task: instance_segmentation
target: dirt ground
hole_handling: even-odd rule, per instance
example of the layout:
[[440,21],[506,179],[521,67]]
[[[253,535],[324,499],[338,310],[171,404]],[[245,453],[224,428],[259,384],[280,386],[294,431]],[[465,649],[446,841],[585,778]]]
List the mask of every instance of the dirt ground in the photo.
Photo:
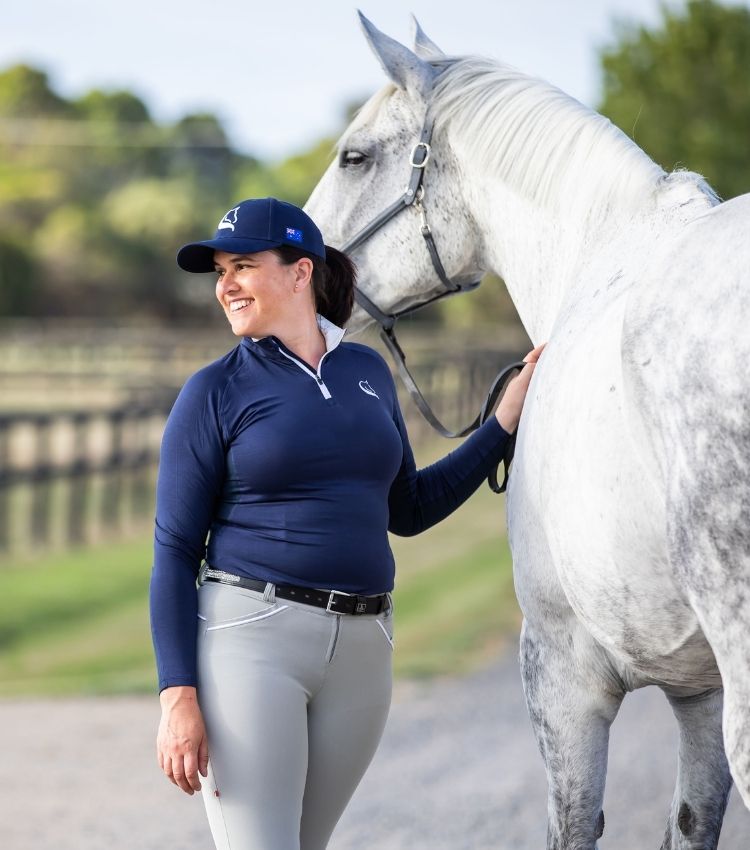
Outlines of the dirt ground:
[[[389,723],[380,750],[335,833],[329,850],[539,850],[545,846],[545,775],[525,711],[516,661],[512,654],[468,678],[398,684]],[[14,850],[211,850],[212,844],[199,797],[188,798],[159,775],[152,747],[159,715],[157,697],[0,701],[2,756],[0,763],[0,849]],[[676,728],[667,703],[654,688],[629,695],[613,728],[605,809],[606,827],[600,850],[643,850],[659,848],[670,803],[676,764]],[[744,850],[750,846],[750,815],[733,790],[719,850]]]

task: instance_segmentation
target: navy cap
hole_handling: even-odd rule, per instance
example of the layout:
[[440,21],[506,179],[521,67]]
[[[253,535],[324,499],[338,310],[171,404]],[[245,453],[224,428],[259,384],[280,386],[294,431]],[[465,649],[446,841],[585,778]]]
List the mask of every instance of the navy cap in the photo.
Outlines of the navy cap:
[[177,253],[177,263],[184,271],[201,273],[214,271],[214,254],[216,250],[237,254],[254,253],[285,245],[294,247],[325,260],[325,247],[321,233],[310,217],[300,207],[271,197],[243,201],[223,215],[213,239],[184,245]]

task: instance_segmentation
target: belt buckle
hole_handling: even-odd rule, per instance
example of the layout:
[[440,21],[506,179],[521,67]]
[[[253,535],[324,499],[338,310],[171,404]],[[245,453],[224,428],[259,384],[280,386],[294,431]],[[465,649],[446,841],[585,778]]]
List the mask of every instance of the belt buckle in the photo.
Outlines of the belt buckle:
[[335,604],[335,596],[342,596],[349,597],[353,595],[342,591],[331,590],[329,596],[328,602],[326,606],[326,612],[331,613],[341,613],[335,611],[331,606]]

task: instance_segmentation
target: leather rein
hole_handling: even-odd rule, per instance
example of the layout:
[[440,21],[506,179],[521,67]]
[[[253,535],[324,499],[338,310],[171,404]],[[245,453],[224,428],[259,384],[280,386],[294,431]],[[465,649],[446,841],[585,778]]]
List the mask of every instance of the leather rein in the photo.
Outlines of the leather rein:
[[[448,438],[464,438],[483,424],[492,413],[513,372],[523,368],[524,362],[516,362],[504,368],[496,377],[478,414],[470,424],[458,431],[450,431],[439,420],[419,389],[406,364],[406,357],[396,338],[395,327],[398,319],[447,296],[472,291],[480,285],[480,279],[467,284],[455,283],[447,275],[441,260],[428,222],[424,205],[424,188],[423,183],[426,166],[431,156],[431,142],[434,120],[428,110],[419,140],[412,149],[410,156],[411,171],[408,185],[402,195],[343,245],[340,250],[346,253],[354,251],[403,210],[413,205],[420,215],[420,228],[435,271],[444,288],[436,295],[398,311],[385,313],[357,286],[354,291],[355,301],[380,325],[380,336],[394,360],[401,379],[424,418],[441,435]],[[496,467],[489,473],[488,482],[493,492],[503,493],[506,489],[515,446],[515,433],[509,439],[503,459],[504,475],[502,483],[498,484]]]

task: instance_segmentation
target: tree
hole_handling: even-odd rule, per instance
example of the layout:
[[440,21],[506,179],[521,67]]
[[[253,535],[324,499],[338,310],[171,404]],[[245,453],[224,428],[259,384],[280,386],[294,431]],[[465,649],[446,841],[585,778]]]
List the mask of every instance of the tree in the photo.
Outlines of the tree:
[[73,103],[83,118],[94,121],[101,121],[109,123],[124,123],[147,122],[151,120],[146,106],[139,98],[130,92],[124,91],[105,92],[98,89],[93,89]]
[[747,144],[750,137],[750,90],[747,77],[750,66],[750,9],[743,6],[723,5],[713,0],[689,0],[683,9],[662,6],[662,23],[654,29],[623,23],[619,24],[616,43],[601,52],[601,61],[604,73],[603,97],[599,109],[626,132],[658,163],[667,170],[683,168],[701,173],[724,198],[750,191],[750,158],[747,154]]
[[49,85],[47,73],[23,64],[18,64],[0,73],[0,116],[5,117],[29,118],[50,117],[70,117],[73,112],[71,105],[52,91]]

